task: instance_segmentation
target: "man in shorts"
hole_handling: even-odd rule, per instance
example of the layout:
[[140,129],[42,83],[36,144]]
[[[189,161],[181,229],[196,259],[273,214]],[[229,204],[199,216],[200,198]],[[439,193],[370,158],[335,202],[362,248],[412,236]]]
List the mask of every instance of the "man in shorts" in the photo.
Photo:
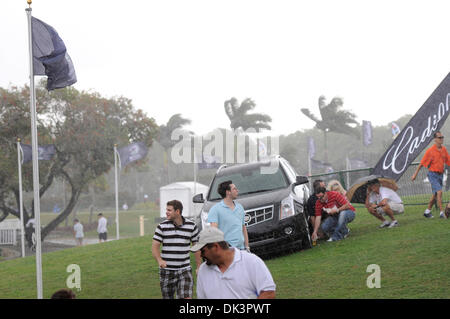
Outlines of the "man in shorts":
[[[399,225],[397,221],[394,216],[396,214],[400,214],[404,212],[404,206],[401,199],[397,193],[393,190],[387,187],[381,186],[379,179],[373,179],[368,182],[367,187],[367,196],[366,200],[365,205],[369,212],[370,213],[377,218],[382,221],[382,224],[378,227],[383,228],[387,227],[391,228]],[[391,220],[391,222],[388,221],[383,217],[387,215]]]
[[444,213],[442,202],[442,192],[443,180],[444,164],[450,165],[450,157],[443,143],[444,137],[440,131],[436,131],[434,134],[434,140],[435,144],[426,151],[421,161],[411,179],[413,181],[415,180],[422,166],[428,168],[428,172],[427,176],[431,185],[433,194],[430,200],[427,208],[424,213],[425,218],[434,218],[431,212],[432,206],[435,204],[436,200],[440,210],[440,218],[448,218]]
[[99,243],[107,241],[107,219],[102,215],[104,214],[100,213],[98,215],[98,225],[97,230],[99,237]]
[[[152,254],[158,263],[159,267],[160,286],[163,299],[172,299],[176,296],[179,299],[191,299],[193,292],[193,282],[192,271],[190,263],[190,243],[195,244],[198,240],[199,232],[195,223],[189,219],[182,217],[183,204],[177,200],[172,200],[166,203],[166,219],[161,223],[156,228],[152,243]],[[201,266],[202,260],[200,256],[200,252],[196,252],[195,256],[197,268]]]

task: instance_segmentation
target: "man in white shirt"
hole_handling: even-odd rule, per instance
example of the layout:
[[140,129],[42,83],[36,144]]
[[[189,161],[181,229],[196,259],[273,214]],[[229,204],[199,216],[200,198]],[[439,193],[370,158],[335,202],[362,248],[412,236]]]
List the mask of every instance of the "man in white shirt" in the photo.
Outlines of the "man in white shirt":
[[[365,204],[366,207],[371,214],[383,222],[379,227],[382,228],[388,227],[390,228],[395,227],[399,225],[397,220],[395,219],[394,214],[400,214],[404,212],[404,206],[401,199],[397,193],[393,190],[389,188],[381,186],[381,185],[378,179],[374,179],[369,181],[367,185],[367,196]],[[383,215],[387,215],[392,221],[390,222],[384,219]]]
[[102,213],[99,213],[98,216],[98,224],[97,231],[99,235],[99,242],[105,242],[107,239],[107,219],[104,217]]
[[207,261],[202,263],[198,271],[197,278],[197,297],[201,299],[274,299],[276,286],[269,270],[263,261],[257,256],[244,250],[240,250],[234,247],[230,247],[224,238],[224,233],[219,229],[215,227],[207,227],[200,232],[200,238],[198,243],[191,248],[192,253],[201,250],[201,256]]
[[82,245],[83,237],[84,237],[83,226],[79,221],[78,219],[74,219],[74,235],[76,242],[77,246],[81,246]]

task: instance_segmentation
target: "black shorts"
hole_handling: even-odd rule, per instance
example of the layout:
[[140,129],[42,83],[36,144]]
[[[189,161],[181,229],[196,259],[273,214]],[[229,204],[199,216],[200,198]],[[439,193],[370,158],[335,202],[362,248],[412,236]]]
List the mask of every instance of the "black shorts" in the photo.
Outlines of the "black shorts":
[[106,242],[107,238],[107,232],[103,232],[105,233],[99,233],[99,240],[105,240]]

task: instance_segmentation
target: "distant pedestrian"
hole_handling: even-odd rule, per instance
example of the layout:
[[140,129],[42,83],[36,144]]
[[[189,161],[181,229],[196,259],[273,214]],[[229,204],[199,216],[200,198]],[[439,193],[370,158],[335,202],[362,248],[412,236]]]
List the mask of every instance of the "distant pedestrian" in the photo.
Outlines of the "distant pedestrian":
[[217,227],[223,231],[226,241],[233,247],[237,247],[238,249],[250,251],[247,229],[244,220],[245,212],[243,206],[235,201],[238,196],[238,188],[230,181],[225,181],[219,184],[218,189],[218,193],[222,196],[223,200],[213,206],[209,211],[207,220],[213,227]]
[[240,250],[235,247],[230,247],[224,238],[224,233],[219,229],[215,227],[205,227],[200,233],[199,242],[191,248],[192,252],[200,252],[205,261],[200,267],[197,276],[197,297],[201,299],[274,299],[276,287],[271,274],[269,270],[261,258],[244,250]]
[[[192,271],[190,263],[190,245],[197,242],[199,232],[196,224],[192,221],[183,217],[182,214],[183,206],[181,202],[177,200],[172,200],[166,203],[166,217],[168,218],[158,225],[153,236],[152,247],[152,254],[158,263],[159,267],[160,286],[163,299],[172,299],[176,296],[179,299],[191,299],[193,294],[193,282]],[[195,256],[197,267],[197,271],[202,261],[199,251]]]
[[83,230],[83,226],[79,220],[78,219],[74,219],[74,223],[73,230],[74,235],[77,246],[82,246],[83,242],[84,234]]
[[430,199],[428,206],[424,213],[424,217],[429,218],[433,218],[431,211],[433,205],[437,202],[440,210],[440,218],[448,218],[444,213],[442,202],[442,193],[444,164],[450,165],[450,157],[447,150],[443,144],[444,140],[443,134],[439,131],[434,133],[434,145],[429,148],[425,153],[416,170],[410,179],[414,182],[422,166],[426,167],[428,171],[427,177],[431,185],[433,195]]
[[98,215],[98,225],[97,230],[99,237],[99,243],[107,241],[107,219],[102,215],[104,214],[100,213]]

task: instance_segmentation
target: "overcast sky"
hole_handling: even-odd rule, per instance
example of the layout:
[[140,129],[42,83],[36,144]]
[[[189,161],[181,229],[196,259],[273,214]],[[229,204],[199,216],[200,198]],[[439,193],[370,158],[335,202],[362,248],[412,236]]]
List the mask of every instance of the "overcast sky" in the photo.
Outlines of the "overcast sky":
[[[229,127],[229,121],[224,111],[224,101],[234,96],[241,101],[250,96],[257,104],[255,111],[268,114],[273,118],[271,134],[288,134],[313,127],[314,123],[299,111],[305,106],[318,115],[317,97],[324,95],[330,100],[336,95],[344,98],[344,108],[354,112],[359,122],[370,120],[374,126],[387,124],[405,114],[414,114],[449,72],[450,57],[449,24],[450,1],[361,1],[323,0],[307,1],[223,0],[138,0],[119,1],[111,0],[34,0],[33,15],[54,27],[64,41],[74,64],[78,80],[74,86],[80,90],[94,90],[107,97],[123,95],[133,100],[135,107],[143,109],[161,125],[177,112],[192,120],[191,130],[201,135],[217,127]],[[27,37],[26,0],[0,0],[0,87],[27,84],[29,75]]]

